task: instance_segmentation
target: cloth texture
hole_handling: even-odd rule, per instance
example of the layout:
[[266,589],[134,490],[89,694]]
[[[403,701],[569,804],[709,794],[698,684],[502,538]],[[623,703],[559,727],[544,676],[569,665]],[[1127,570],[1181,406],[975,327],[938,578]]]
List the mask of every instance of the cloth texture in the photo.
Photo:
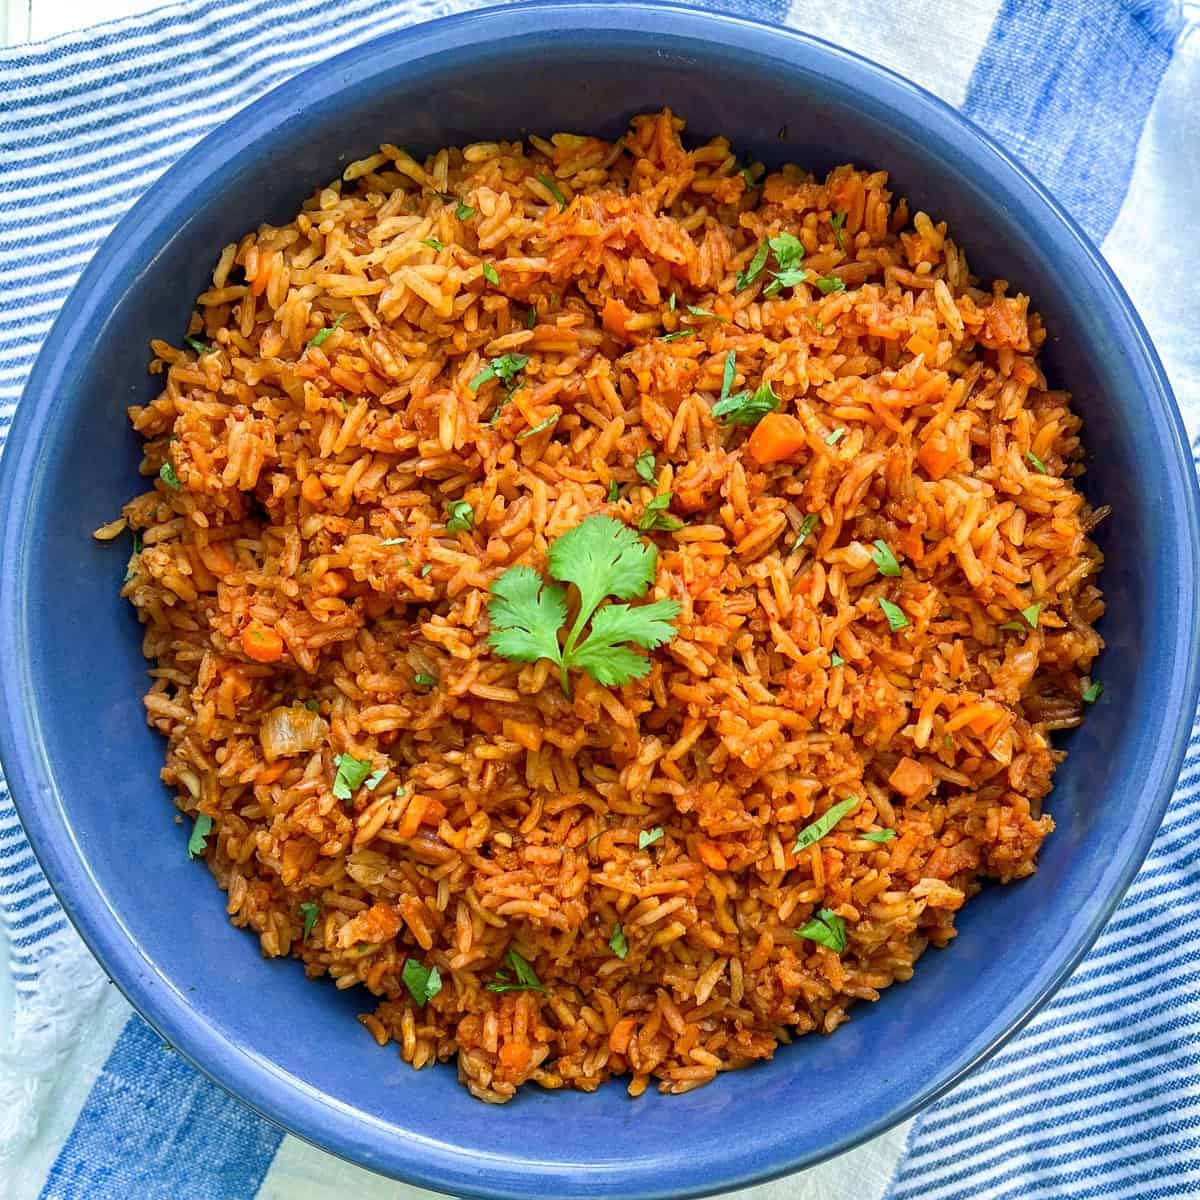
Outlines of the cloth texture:
[[[929,1200],[1200,1196],[1200,728],[1195,729],[1173,803],[1142,871],[1098,943],[1052,1002],[993,1059],[909,1125],[809,1172],[738,1194],[745,1200]],[[872,0],[717,0],[709,5],[823,36],[899,71],[958,107],[1034,171],[1097,242],[1134,299],[1164,360],[1194,444],[1200,428],[1200,339],[1195,335],[1200,237],[1200,5],[1172,0],[918,0],[890,5]],[[0,51],[0,451],[33,360],[63,300],[99,244],[135,200],[195,141],[247,104],[300,70],[371,36],[483,4],[462,0],[194,0],[65,37]],[[0,1196],[64,1200],[323,1200],[337,1196],[412,1198],[430,1193],[375,1177],[288,1137],[195,1072],[129,1009],[81,944],[39,871],[0,778]]]

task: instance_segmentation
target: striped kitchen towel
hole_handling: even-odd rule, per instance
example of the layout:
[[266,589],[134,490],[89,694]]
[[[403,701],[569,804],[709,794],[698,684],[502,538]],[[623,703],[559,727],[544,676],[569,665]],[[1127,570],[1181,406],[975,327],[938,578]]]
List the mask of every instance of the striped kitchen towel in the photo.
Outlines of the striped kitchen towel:
[[[1053,1003],[996,1057],[911,1125],[797,1178],[742,1193],[744,1200],[1031,1198],[1200,1196],[1200,770],[1197,732],[1173,804],[1144,869],[1103,937]],[[1195,332],[1200,241],[1200,6],[1161,0],[919,0],[902,6],[870,0],[720,0],[719,6],[827,37],[901,72],[960,108],[1033,169],[1099,243],[1136,302],[1161,352],[1194,437],[1200,430],[1200,341]],[[197,0],[51,42],[0,51],[0,446],[33,359],[57,309],[100,241],[142,192],[190,145],[232,113],[302,68],[375,34],[478,4],[463,0]],[[426,1195],[341,1163],[286,1136],[195,1073],[131,1012],[78,941],[38,871],[0,779],[0,932],[7,941],[6,970],[0,968],[0,1196],[93,1200],[308,1200]]]

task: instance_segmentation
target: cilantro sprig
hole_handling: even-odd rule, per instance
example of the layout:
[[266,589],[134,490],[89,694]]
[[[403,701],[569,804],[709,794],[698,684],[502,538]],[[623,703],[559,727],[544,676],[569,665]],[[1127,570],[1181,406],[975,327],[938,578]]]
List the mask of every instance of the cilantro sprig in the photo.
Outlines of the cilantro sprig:
[[711,410],[712,417],[720,422],[741,425],[755,425],[766,414],[777,409],[780,402],[768,381],[764,383],[752,393],[747,390],[731,394],[731,389],[736,376],[736,352],[731,350],[727,354],[723,371],[722,387],[718,401]]
[[501,380],[507,390],[512,391],[516,384],[516,376],[525,368],[529,361],[529,356],[509,353],[494,359],[473,378],[468,385],[469,391],[476,392],[489,380],[496,379]]
[[416,1004],[422,1007],[442,990],[442,981],[436,966],[426,967],[413,958],[407,958],[402,971],[402,979]]
[[848,941],[845,923],[843,919],[830,909],[822,908],[815,916],[800,929],[794,931],[797,936],[808,939],[833,950],[840,955],[845,951]]
[[487,990],[498,993],[511,991],[532,990],[545,992],[545,988],[541,983],[529,962],[516,951],[510,948],[506,951],[505,960],[508,969],[499,968],[496,973],[496,980],[487,985]]
[[346,753],[335,756],[333,761],[337,769],[332,790],[335,798],[347,802],[351,801],[355,792],[367,781],[374,769],[371,760],[359,760]]
[[857,796],[851,796],[833,806],[819,818],[801,830],[794,847],[796,854],[820,840],[835,829],[840,820],[858,806],[859,800]]
[[192,859],[205,853],[207,846],[207,838],[212,831],[213,823],[212,818],[206,814],[200,814],[196,819],[187,846],[188,858]]
[[539,173],[537,177],[538,181],[547,189],[559,205],[560,211],[565,210],[568,206],[568,201],[554,178],[550,175],[546,173]]
[[[492,627],[488,643],[502,656],[516,662],[533,662],[545,658],[558,665],[563,692],[570,697],[569,671],[582,668],[603,686],[619,686],[649,673],[650,659],[635,648],[652,651],[675,636],[674,621],[681,609],[675,600],[661,600],[638,606],[604,600],[626,601],[644,596],[654,578],[657,562],[657,548],[641,540],[629,527],[611,517],[596,515],[559,537],[550,547],[548,559],[549,582],[527,565],[507,569],[492,585],[488,609]],[[559,584],[573,584],[579,592],[578,614],[561,645],[559,636],[567,622],[567,589]]]

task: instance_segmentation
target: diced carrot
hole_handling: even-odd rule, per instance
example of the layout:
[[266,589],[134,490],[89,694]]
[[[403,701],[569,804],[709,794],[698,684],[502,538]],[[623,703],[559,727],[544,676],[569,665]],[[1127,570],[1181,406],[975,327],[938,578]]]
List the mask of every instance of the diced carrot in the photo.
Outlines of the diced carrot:
[[257,662],[264,663],[275,663],[282,657],[284,649],[283,639],[275,630],[258,621],[252,621],[243,631],[241,635],[242,648],[248,657]]
[[397,830],[398,836],[402,838],[411,838],[415,836],[421,824],[426,808],[427,802],[425,798],[419,795],[414,795],[406,808],[400,825]]
[[314,505],[318,504],[325,498],[326,492],[317,474],[308,474],[301,484],[301,494],[303,499]]
[[626,1054],[636,1024],[636,1017],[628,1016],[618,1021],[611,1031],[609,1038],[610,1049],[617,1054]]
[[787,460],[804,448],[807,441],[804,428],[800,421],[790,415],[774,412],[762,417],[748,440],[748,452],[762,466]]
[[959,462],[960,454],[945,436],[938,434],[925,443],[917,453],[917,460],[932,480],[940,480]]
[[627,332],[626,323],[633,315],[630,309],[620,300],[616,298],[610,298],[606,301],[603,311],[602,322],[605,330],[616,336],[624,336]]
[[697,851],[702,861],[711,869],[719,871],[727,869],[728,865],[727,859],[716,844],[705,839],[699,839],[697,843]]
[[933,776],[927,767],[912,758],[904,757],[899,762],[889,777],[889,783],[895,790],[908,797],[912,796],[927,789],[933,783]]
[[499,1053],[499,1060],[502,1067],[510,1072],[519,1073],[527,1069],[531,1058],[531,1051],[528,1045],[524,1043],[507,1041],[501,1047]]

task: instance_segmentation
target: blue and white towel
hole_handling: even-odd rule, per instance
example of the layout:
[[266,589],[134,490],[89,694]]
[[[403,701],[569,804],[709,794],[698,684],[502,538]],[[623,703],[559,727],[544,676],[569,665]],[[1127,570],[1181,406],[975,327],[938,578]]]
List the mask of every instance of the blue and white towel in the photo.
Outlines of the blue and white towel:
[[[912,1124],[802,1176],[739,1194],[747,1200],[932,1200],[1200,1196],[1200,732],[1194,734],[1179,790],[1147,863],[1106,933],[1063,990],[1018,1039]],[[806,30],[874,58],[957,105],[1035,171],[1099,244],[1138,305],[1161,353],[1194,438],[1200,431],[1200,272],[1200,5],[1164,0],[919,0],[720,0],[719,6]],[[37,350],[61,302],[105,234],[174,159],[219,122],[302,68],[375,34],[479,4],[473,0],[195,0],[84,33],[0,53],[0,446]],[[0,963],[0,1195],[16,1200],[320,1200],[426,1196],[341,1163],[285,1135],[196,1074],[135,1017],[74,935],[33,860],[0,778],[0,941],[7,940],[7,963]]]

